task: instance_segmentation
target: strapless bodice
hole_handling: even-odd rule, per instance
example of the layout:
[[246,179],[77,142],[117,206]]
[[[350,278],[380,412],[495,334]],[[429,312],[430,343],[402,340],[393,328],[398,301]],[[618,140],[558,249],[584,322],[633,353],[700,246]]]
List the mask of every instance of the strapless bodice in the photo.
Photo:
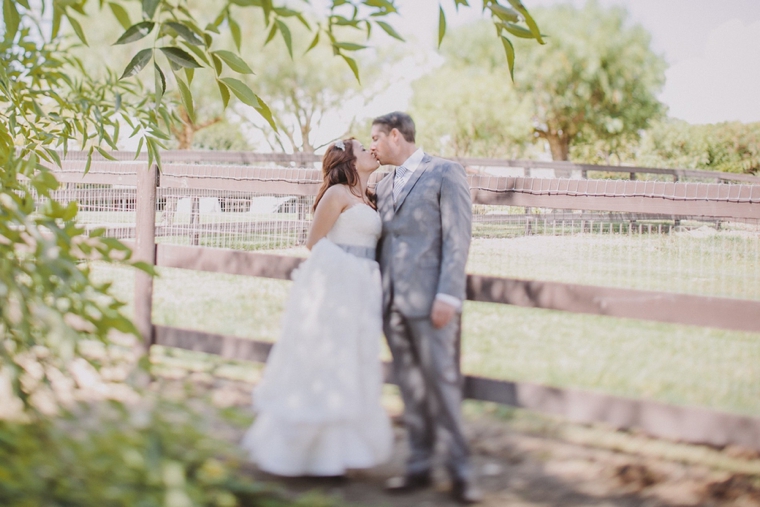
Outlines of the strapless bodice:
[[336,244],[357,246],[375,249],[382,231],[382,223],[379,214],[370,206],[362,203],[354,205],[342,212],[333,226],[327,235],[327,239]]

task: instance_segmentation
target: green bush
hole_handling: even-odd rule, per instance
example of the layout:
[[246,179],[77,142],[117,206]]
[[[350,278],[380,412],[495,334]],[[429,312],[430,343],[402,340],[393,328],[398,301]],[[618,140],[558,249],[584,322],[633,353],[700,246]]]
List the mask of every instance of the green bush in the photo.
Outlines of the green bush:
[[760,173],[760,123],[745,124],[736,122],[700,125],[691,125],[683,121],[670,120],[658,123],[644,134],[637,156],[638,161],[643,165],[658,167],[672,167],[689,168],[738,173]]
[[[187,404],[155,399],[130,407],[115,402],[84,407],[75,415],[23,423],[0,421],[0,505],[18,507],[76,506],[163,507],[217,506],[222,507],[274,507],[299,504],[272,487],[255,482],[240,471],[240,455],[234,446],[212,436],[222,423],[208,406],[200,405],[192,410]],[[313,499],[324,506],[329,503],[325,498]]]

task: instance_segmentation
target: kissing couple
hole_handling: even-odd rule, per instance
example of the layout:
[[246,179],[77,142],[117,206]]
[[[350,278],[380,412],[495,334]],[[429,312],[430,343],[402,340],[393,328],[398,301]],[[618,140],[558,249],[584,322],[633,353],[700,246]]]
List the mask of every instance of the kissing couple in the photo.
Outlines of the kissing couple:
[[[452,495],[462,503],[477,503],[481,498],[471,465],[461,417],[462,384],[456,359],[456,332],[465,292],[465,268],[471,237],[472,210],[468,182],[461,164],[428,155],[415,146],[415,125],[409,114],[394,112],[373,120],[370,151],[353,139],[340,140],[329,146],[322,162],[323,182],[315,200],[313,221],[306,243],[312,253],[293,274],[293,283],[286,306],[281,337],[274,346],[252,398],[257,417],[243,439],[243,446],[261,470],[281,476],[341,476],[349,469],[371,468],[387,460],[393,448],[393,432],[389,418],[381,404],[382,374],[379,337],[384,332],[393,357],[393,373],[404,401],[404,419],[410,450],[404,475],[387,480],[387,491],[405,493],[430,486],[434,451],[439,428],[448,436],[447,468],[452,482]],[[377,184],[374,194],[368,189],[368,180],[381,164],[396,166],[395,171]]]

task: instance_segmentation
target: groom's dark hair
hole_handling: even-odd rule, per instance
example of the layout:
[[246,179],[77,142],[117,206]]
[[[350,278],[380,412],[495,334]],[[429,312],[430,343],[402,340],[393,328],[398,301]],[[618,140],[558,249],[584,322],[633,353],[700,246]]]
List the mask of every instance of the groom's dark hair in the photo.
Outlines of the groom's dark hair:
[[403,112],[396,111],[376,118],[373,121],[372,125],[380,125],[383,131],[387,134],[394,128],[398,130],[406,141],[410,143],[415,143],[415,125],[410,115]]

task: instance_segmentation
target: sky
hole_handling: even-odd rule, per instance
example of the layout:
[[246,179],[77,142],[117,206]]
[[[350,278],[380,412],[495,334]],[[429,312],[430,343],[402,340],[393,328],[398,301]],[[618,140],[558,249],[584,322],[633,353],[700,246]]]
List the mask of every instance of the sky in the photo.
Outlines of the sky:
[[[628,9],[631,21],[640,24],[652,34],[652,48],[668,62],[665,87],[659,97],[669,108],[669,115],[693,123],[715,123],[725,121],[760,122],[760,0],[597,0],[603,5],[620,5]],[[409,83],[437,61],[433,51],[437,36],[438,0],[397,0],[400,16],[393,20],[393,25],[406,38],[419,40],[420,54],[418,59],[410,59],[397,67],[398,78],[394,86],[371,103],[366,111],[369,116],[407,107],[411,94]],[[447,10],[447,19],[449,28],[483,18],[479,7],[454,9],[454,0],[440,0]],[[527,8],[569,3],[581,7],[586,0],[522,0]],[[470,2],[479,6],[480,1]]]

